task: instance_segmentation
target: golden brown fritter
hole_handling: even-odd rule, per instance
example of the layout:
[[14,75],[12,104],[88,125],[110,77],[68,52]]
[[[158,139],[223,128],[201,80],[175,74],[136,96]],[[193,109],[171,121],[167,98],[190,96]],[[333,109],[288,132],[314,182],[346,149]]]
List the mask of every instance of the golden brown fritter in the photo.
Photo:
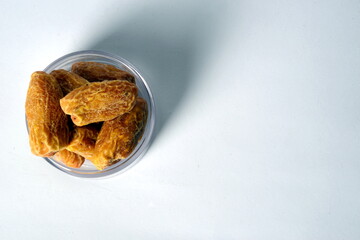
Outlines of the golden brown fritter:
[[119,69],[112,65],[102,63],[94,62],[77,62],[72,65],[72,67],[71,71],[81,76],[91,82],[97,81],[110,80],[126,80],[133,83],[135,82],[135,79],[133,75],[125,71]]
[[135,106],[131,111],[111,120],[104,122],[97,139],[95,147],[95,155],[93,159],[90,159],[97,168],[101,170],[108,166],[109,166],[121,159],[126,159],[134,149],[142,135],[146,124],[147,116],[147,105],[145,100],[141,98],[137,98],[137,102]]
[[85,158],[73,152],[66,150],[68,149],[63,149],[55,154],[54,157],[55,160],[63,162],[66,166],[74,168],[80,168],[84,162],[85,160]]
[[91,125],[86,125],[88,126],[79,127],[75,127],[73,136],[68,146],[67,145],[67,150],[74,152],[86,158],[87,159],[92,159],[94,151],[95,145],[99,131],[100,130],[96,127]]
[[135,84],[121,80],[115,80],[111,81],[94,82],[75,89],[60,100],[60,104],[63,111],[71,116],[72,121],[78,126],[83,126],[92,123],[111,120],[112,119],[131,110],[135,104],[138,90]]
[[84,85],[89,83],[87,80],[76,74],[65,70],[63,69],[58,69],[60,70],[55,70],[50,73],[51,75],[55,77],[59,84],[63,92],[64,96],[73,90]]
[[60,107],[59,101],[63,96],[62,90],[54,77],[44,72],[39,71],[32,74],[27,94],[26,102],[25,106],[27,123],[29,132],[29,140],[32,153],[38,156],[51,156],[56,152],[66,147],[69,141],[69,131],[67,123],[67,117]]

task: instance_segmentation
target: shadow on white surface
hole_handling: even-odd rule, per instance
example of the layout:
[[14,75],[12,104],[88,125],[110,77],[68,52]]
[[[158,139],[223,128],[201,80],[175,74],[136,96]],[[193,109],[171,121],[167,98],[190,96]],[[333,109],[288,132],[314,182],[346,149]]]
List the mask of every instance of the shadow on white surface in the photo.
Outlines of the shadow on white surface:
[[212,36],[216,35],[221,23],[221,9],[225,7],[224,3],[216,1],[211,2],[201,1],[187,3],[181,2],[171,3],[164,1],[158,1],[158,4],[148,4],[133,12],[129,13],[129,16],[120,18],[104,28],[108,29],[106,33],[88,46],[87,49],[101,50],[116,54],[128,60],[141,70],[149,84],[153,92],[157,109],[157,119],[155,133],[156,139],[171,119],[175,120],[176,111],[186,97],[188,91],[197,80],[195,75],[200,71],[202,53],[210,51],[213,45]]

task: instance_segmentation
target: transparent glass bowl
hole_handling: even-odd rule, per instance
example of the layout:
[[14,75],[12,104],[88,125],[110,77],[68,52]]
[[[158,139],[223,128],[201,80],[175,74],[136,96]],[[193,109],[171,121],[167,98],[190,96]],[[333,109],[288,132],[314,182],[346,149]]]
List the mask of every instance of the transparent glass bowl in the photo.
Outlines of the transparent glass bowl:
[[148,104],[148,114],[147,123],[142,137],[133,151],[128,158],[122,160],[110,166],[103,170],[97,170],[93,164],[87,159],[80,168],[73,168],[65,166],[64,164],[51,158],[45,158],[51,165],[64,172],[74,176],[86,178],[103,177],[115,173],[121,173],[128,169],[140,160],[144,155],[150,144],[153,133],[155,122],[155,106],[153,97],[150,88],[141,74],[133,65],[126,60],[118,56],[106,52],[90,50],[80,51],[68,54],[56,60],[44,69],[45,72],[49,73],[54,70],[61,69],[70,70],[73,63],[81,61],[90,61],[104,63],[113,65],[121,69],[131,73],[135,76],[135,81],[139,91],[138,92],[139,96],[145,99]]

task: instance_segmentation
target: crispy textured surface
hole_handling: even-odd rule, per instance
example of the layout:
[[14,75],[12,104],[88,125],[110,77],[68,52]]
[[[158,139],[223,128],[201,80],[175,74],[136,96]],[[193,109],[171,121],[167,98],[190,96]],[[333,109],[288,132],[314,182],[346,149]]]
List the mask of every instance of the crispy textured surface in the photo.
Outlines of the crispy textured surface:
[[84,163],[85,159],[85,158],[73,152],[66,150],[68,149],[63,149],[55,154],[54,157],[55,160],[63,162],[66,166],[74,168],[80,168],[83,163]]
[[68,94],[68,93],[77,88],[89,83],[87,80],[76,74],[65,70],[63,69],[58,69],[60,70],[55,70],[50,73],[51,75],[55,77],[58,82],[59,83],[64,95]]
[[96,141],[99,131],[97,127],[89,125],[81,127],[75,127],[74,132],[72,139],[67,147],[67,150],[78,154],[86,158],[87,159],[92,159],[93,157],[94,150]]
[[112,120],[104,122],[99,134],[96,142],[94,159],[90,159],[97,168],[101,170],[124,158],[128,157],[135,147],[142,135],[146,124],[147,116],[147,104],[144,99],[138,98],[135,107],[131,111],[120,116]]
[[76,126],[83,126],[92,123],[110,120],[118,116],[131,110],[135,104],[138,89],[135,84],[121,80],[114,80],[112,81],[94,82],[75,89],[60,100],[60,104],[63,111],[67,114],[71,115],[71,118]]
[[58,83],[54,77],[44,72],[38,72],[32,73],[27,95],[25,107],[29,134],[29,141],[32,153],[38,156],[50,156],[67,146],[69,139],[69,131],[67,123],[67,117],[61,109],[59,102],[63,95],[62,91]]
[[102,63],[94,62],[77,62],[72,65],[72,67],[71,71],[81,76],[89,81],[94,82],[92,81],[114,80],[126,80],[133,83],[135,82],[135,79],[133,75],[125,71],[119,69],[112,65]]

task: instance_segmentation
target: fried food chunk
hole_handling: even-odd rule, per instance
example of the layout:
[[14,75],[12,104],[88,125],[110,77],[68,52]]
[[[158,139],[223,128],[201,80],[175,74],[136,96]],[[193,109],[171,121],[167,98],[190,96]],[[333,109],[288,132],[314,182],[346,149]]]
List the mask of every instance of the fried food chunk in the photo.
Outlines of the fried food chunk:
[[135,79],[133,75],[125,71],[119,69],[112,65],[102,63],[94,62],[78,62],[73,64],[71,70],[72,72],[77,74],[91,82],[97,81],[110,80],[126,80],[133,83],[135,82]]
[[58,69],[60,70],[55,70],[50,73],[51,75],[55,77],[59,84],[62,90],[64,95],[68,94],[68,93],[77,88],[89,83],[87,80],[76,74],[65,70],[63,69]]
[[97,139],[95,147],[95,155],[93,159],[90,159],[97,168],[101,170],[129,156],[141,138],[146,124],[147,116],[147,104],[145,100],[141,98],[137,98],[137,102],[135,106],[131,111],[120,116],[112,120],[104,122]]
[[83,126],[92,123],[111,120],[112,119],[131,110],[135,104],[138,91],[136,85],[127,81],[121,80],[114,80],[112,81],[94,82],[75,89],[60,100],[60,104],[63,111],[71,116],[72,121],[78,126]]
[[87,126],[79,127],[75,127],[74,132],[72,139],[66,149],[70,151],[78,154],[86,158],[87,159],[92,159],[93,157],[94,150],[96,141],[99,131],[99,130],[96,126],[88,125]]
[[29,134],[29,142],[32,153],[38,156],[46,157],[51,156],[56,152],[66,147],[69,141],[69,131],[67,123],[68,122],[67,117],[60,107],[59,101],[63,96],[62,90],[54,77],[44,72],[39,71],[32,74],[27,93],[25,108]]
[[85,159],[85,158],[73,152],[66,150],[68,149],[63,149],[55,154],[54,157],[55,160],[63,162],[66,166],[74,168],[80,168],[83,163],[84,163]]

